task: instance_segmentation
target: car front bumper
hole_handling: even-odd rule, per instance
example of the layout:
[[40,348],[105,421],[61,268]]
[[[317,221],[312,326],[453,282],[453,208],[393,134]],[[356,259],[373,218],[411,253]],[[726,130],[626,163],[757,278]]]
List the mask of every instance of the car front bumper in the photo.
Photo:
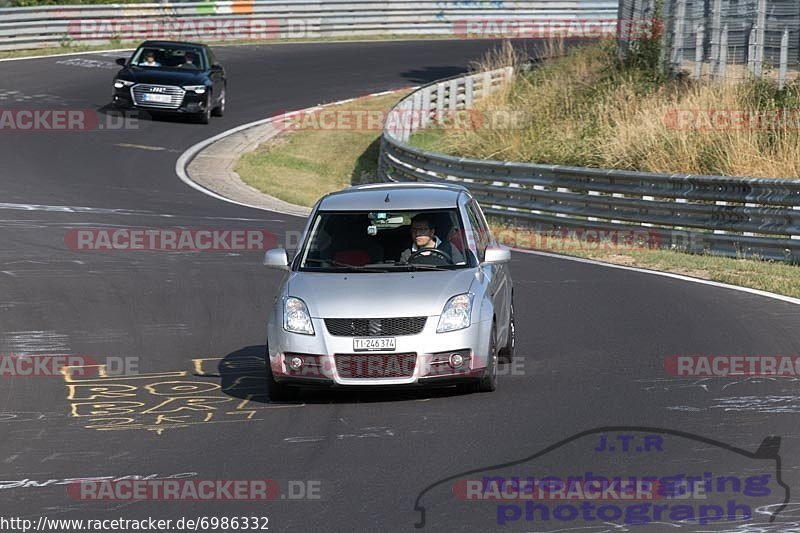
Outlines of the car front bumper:
[[[334,336],[328,332],[323,319],[312,318],[315,334],[309,335],[286,332],[275,315],[268,325],[268,357],[274,379],[279,382],[307,386],[331,386],[352,387],[440,385],[474,380],[483,376],[486,365],[491,322],[478,322],[461,330],[444,333],[436,333],[439,316],[429,316],[422,332],[416,335],[395,336],[395,350],[373,351],[354,351],[354,337]],[[458,354],[462,361],[461,365],[450,364],[452,354]],[[303,364],[295,370],[289,365],[293,359],[300,359]]]
[[199,94],[189,91],[185,92],[179,106],[174,108],[143,104],[138,104],[134,101],[130,88],[126,88],[118,89],[114,88],[112,94],[112,105],[118,108],[125,109],[139,109],[153,113],[199,114],[204,112],[209,104],[207,94]]

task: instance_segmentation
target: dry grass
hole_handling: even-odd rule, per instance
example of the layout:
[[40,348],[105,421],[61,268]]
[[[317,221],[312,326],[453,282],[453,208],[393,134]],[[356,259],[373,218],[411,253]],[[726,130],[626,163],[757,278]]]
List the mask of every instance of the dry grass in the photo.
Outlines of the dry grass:
[[[274,140],[262,145],[254,152],[244,154],[237,164],[235,170],[246,183],[268,194],[296,205],[311,206],[323,195],[355,184],[376,181],[376,177],[380,130],[364,128],[360,130],[327,128],[324,124],[334,124],[328,119],[318,119],[318,113],[303,119],[301,123],[313,127],[284,133]],[[354,116],[353,112],[388,111],[405,93],[396,93],[372,98],[360,98],[348,103],[324,108],[327,113],[333,110],[342,113],[342,117]],[[312,128],[317,124],[322,125],[320,129]]]
[[[460,156],[647,171],[791,178],[800,177],[800,112],[796,121],[771,127],[716,127],[700,120],[719,110],[752,112],[767,117],[781,109],[800,110],[800,85],[796,82],[781,91],[770,81],[751,80],[721,85],[694,82],[684,79],[659,80],[643,69],[621,67],[617,62],[613,46],[588,46],[570,50],[563,59],[555,60],[516,78],[512,86],[479,103],[478,109],[487,113],[512,109],[525,113],[517,128],[484,127],[468,130],[440,130],[420,132],[411,141],[427,148]],[[517,61],[512,52],[502,49],[481,61],[480,66],[496,68]],[[559,43],[550,43],[553,53],[559,49]]]

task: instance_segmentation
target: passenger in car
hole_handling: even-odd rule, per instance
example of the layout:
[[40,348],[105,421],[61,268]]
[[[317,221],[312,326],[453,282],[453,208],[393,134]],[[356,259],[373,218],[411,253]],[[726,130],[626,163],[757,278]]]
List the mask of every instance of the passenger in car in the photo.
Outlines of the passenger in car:
[[155,57],[153,52],[149,52],[145,54],[145,62],[140,65],[151,67],[159,67],[162,65],[156,61]]

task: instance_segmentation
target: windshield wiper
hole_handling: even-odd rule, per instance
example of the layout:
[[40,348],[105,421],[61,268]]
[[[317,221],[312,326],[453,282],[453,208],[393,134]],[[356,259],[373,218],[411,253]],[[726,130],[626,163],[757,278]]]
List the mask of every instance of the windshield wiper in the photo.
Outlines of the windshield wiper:
[[390,266],[393,267],[412,270],[433,270],[437,271],[446,270],[451,270],[441,265],[420,264],[410,263],[396,263]]
[[381,273],[388,271],[386,269],[368,265],[354,265],[341,262],[334,260],[328,260],[313,258],[309,258],[304,261],[304,265],[309,262],[327,265],[329,264],[340,269],[343,268],[352,271]]

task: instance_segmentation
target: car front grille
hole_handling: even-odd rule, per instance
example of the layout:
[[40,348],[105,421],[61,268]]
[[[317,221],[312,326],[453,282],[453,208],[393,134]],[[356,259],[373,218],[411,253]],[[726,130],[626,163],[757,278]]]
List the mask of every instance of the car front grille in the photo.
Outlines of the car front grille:
[[343,378],[361,378],[370,379],[411,377],[414,372],[416,361],[416,353],[394,353],[392,354],[335,354],[334,358],[338,374]]
[[[185,92],[181,87],[161,85],[138,84],[131,87],[131,92],[135,105],[154,108],[169,109],[176,109],[182,104]],[[147,100],[145,99],[148,94],[169,96],[169,102],[160,102]]]
[[325,319],[326,328],[331,335],[351,337],[370,337],[415,335],[421,333],[428,317],[409,317],[407,318],[385,318],[365,319],[331,318]]

